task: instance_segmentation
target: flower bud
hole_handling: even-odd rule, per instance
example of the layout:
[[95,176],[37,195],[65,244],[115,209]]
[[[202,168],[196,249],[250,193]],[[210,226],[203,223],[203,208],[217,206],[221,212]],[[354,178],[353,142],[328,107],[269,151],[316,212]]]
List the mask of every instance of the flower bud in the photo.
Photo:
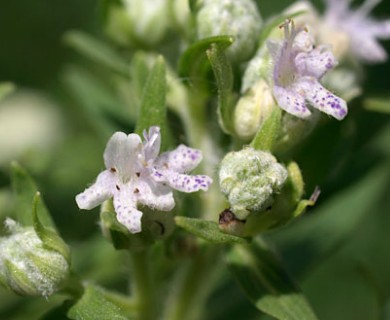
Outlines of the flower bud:
[[158,44],[165,36],[170,26],[170,20],[168,0],[150,0],[146,1],[138,0],[124,0],[122,1],[111,1],[107,3],[105,17],[105,23],[104,28],[106,33],[111,39],[123,45],[137,45],[152,46]]
[[253,138],[263,123],[277,106],[273,97],[271,88],[269,86],[264,80],[261,79],[252,87],[239,99],[234,112],[234,125],[235,131],[239,138],[245,141],[248,141]]
[[0,283],[11,290],[20,295],[37,296],[42,296],[46,297],[51,295],[59,289],[69,273],[69,262],[66,257],[59,252],[49,248],[38,236],[33,227],[22,227],[13,220],[9,218],[4,222],[10,234],[8,236],[0,238]]
[[230,59],[235,62],[240,62],[248,60],[256,49],[256,45],[260,30],[262,25],[262,21],[256,5],[252,0],[243,0],[239,1],[233,0],[204,0],[201,5],[200,9],[197,14],[196,20],[197,24],[197,33],[199,38],[203,38],[220,35],[229,35],[235,38],[234,43],[228,48],[227,53]]
[[275,157],[268,152],[256,150],[250,147],[248,147],[236,152],[229,152],[221,162],[219,173],[219,182],[221,190],[228,200],[232,211],[237,219],[242,220],[246,219],[250,214],[260,212],[271,206],[274,200],[274,196],[281,190],[288,175],[287,171],[282,165],[278,163]]
[[169,1],[165,0],[150,0],[146,1],[132,0],[124,0],[124,4],[132,27],[132,33],[138,41],[145,43],[149,45],[153,45],[161,41],[169,27],[169,10],[168,5]]

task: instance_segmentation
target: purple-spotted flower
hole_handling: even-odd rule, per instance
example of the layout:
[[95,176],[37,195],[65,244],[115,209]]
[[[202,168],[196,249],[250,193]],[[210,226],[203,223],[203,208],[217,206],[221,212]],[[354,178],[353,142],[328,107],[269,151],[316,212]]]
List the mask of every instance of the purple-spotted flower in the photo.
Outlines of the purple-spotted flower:
[[311,114],[308,104],[317,109],[334,117],[340,121],[347,115],[347,107],[346,102],[329,91],[322,86],[319,81],[326,72],[334,67],[337,63],[331,51],[325,46],[314,47],[314,41],[308,31],[302,28],[295,28],[294,23],[288,20],[282,27],[284,28],[284,40],[279,42],[268,41],[268,47],[274,62],[273,77],[274,86],[273,91],[274,96],[280,107],[287,112],[300,118],[308,118]]
[[118,221],[125,226],[132,233],[137,233],[141,231],[141,222],[142,212],[137,209],[137,205],[141,204],[157,210],[166,211],[172,210],[175,204],[171,188],[184,192],[206,191],[212,182],[210,177],[203,175],[187,175],[186,173],[196,167],[202,159],[201,151],[181,145],[172,151],[163,153],[159,156],[161,142],[160,127],[151,127],[148,132],[144,131],[144,143],[139,135],[133,133],[128,135],[122,132],[116,132],[110,139],[104,152],[105,170],[99,174],[95,183],[80,194],[76,196],[76,201],[80,209],[91,209],[99,205],[106,200],[113,198],[113,203]]
[[352,54],[361,60],[372,63],[386,61],[387,55],[385,51],[379,43],[378,39],[390,39],[390,19],[382,21],[376,21],[368,16],[371,11],[381,0],[367,0],[358,8],[352,11],[349,7],[351,0],[324,0],[327,4],[327,9],[324,18],[324,23],[338,33],[343,32],[346,34],[349,41],[349,49]]

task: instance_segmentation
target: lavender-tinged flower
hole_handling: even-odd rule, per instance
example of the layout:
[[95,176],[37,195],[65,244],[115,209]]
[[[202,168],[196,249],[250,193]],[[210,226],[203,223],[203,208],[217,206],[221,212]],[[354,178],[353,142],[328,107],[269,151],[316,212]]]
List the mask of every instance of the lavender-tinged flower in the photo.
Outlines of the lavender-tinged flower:
[[148,132],[144,131],[144,142],[142,142],[140,136],[136,134],[127,135],[122,132],[116,132],[108,142],[104,154],[105,170],[98,175],[96,182],[82,193],[76,196],[76,201],[80,209],[91,209],[99,205],[106,200],[112,198],[118,221],[125,226],[132,233],[137,233],[141,231],[141,222],[142,212],[137,209],[137,205],[141,204],[162,211],[171,211],[175,204],[171,188],[184,192],[206,191],[212,182],[210,177],[203,175],[190,175],[184,174],[195,168],[202,159],[201,151],[181,145],[172,151],[163,153],[159,156],[161,137],[159,127],[151,127]]
[[325,15],[325,24],[327,24],[338,32],[345,32],[348,36],[350,43],[350,51],[358,58],[367,62],[375,63],[376,62],[382,62],[387,59],[387,55],[385,51],[379,43],[377,39],[390,39],[390,19],[382,21],[376,21],[368,16],[371,11],[381,0],[367,0],[357,10],[350,10],[349,7],[351,0],[325,0],[328,6]]
[[274,83],[273,94],[280,107],[287,112],[300,118],[306,118],[310,116],[311,112],[307,106],[307,102],[315,108],[334,117],[340,121],[347,115],[347,107],[345,101],[324,88],[319,81],[326,72],[334,67],[337,63],[331,51],[325,46],[314,47],[314,42],[309,33],[304,29],[296,29],[293,22],[288,21],[283,25],[285,36],[284,42],[275,42],[269,41],[268,46],[274,62],[273,79]]

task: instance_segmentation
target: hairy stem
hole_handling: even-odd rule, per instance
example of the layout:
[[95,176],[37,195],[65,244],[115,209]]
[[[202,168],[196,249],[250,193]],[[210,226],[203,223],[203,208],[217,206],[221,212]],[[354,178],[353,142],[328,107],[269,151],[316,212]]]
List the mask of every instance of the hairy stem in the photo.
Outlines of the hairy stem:
[[150,269],[150,266],[148,262],[148,251],[143,251],[139,252],[130,252],[131,259],[132,283],[132,290],[133,296],[138,306],[138,320],[150,320],[154,319],[156,315],[155,308],[155,298],[153,289],[152,280]]

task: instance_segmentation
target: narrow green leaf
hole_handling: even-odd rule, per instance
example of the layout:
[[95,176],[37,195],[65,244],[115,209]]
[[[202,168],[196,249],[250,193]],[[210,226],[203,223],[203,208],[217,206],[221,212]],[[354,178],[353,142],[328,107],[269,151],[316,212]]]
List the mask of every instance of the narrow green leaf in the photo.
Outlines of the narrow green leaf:
[[281,123],[281,109],[277,106],[268,118],[263,124],[258,131],[250,144],[254,149],[259,150],[263,150],[270,151],[275,143],[277,138],[279,134]]
[[115,320],[127,320],[129,319],[121,308],[112,302],[107,299],[104,294],[104,291],[98,288],[91,285],[87,285],[84,293],[80,300],[70,308],[67,314],[68,317],[73,320],[108,320],[106,319]]
[[127,77],[129,76],[129,64],[120,56],[108,46],[101,41],[91,36],[86,33],[79,31],[70,31],[65,34],[64,39],[65,43],[83,55],[97,63],[113,71],[123,75]]
[[137,123],[135,132],[142,135],[143,130],[147,130],[152,126],[160,126],[162,138],[162,145],[161,149],[164,150],[168,149],[171,139],[168,131],[167,120],[166,97],[166,92],[167,88],[166,83],[166,69],[164,59],[161,55],[157,59],[150,73],[144,88],[139,117]]
[[[33,225],[33,221],[31,213],[32,204],[35,196],[38,190],[37,186],[29,174],[17,162],[13,162],[11,166],[11,178],[14,195],[15,199],[14,200],[14,216],[18,222],[25,226],[29,226]],[[37,205],[37,210],[43,223],[47,226],[55,229],[55,226],[50,214],[47,209],[43,201],[40,201]]]
[[178,65],[178,73],[181,78],[183,78],[198,87],[203,87],[207,86],[205,82],[206,76],[210,70],[210,64],[207,58],[206,51],[210,49],[214,43],[221,49],[229,47],[233,42],[233,38],[229,36],[216,36],[199,40],[190,46],[181,56]]
[[212,221],[209,221],[181,216],[176,216],[175,219],[176,224],[187,231],[205,240],[215,243],[242,243],[240,244],[248,243],[247,239],[232,235],[224,233],[220,230],[217,223]]
[[258,239],[251,245],[236,245],[227,253],[227,263],[229,268],[244,291],[255,306],[261,311],[277,319],[294,320],[315,320],[317,318],[304,296],[294,284],[281,263],[273,252],[269,249],[264,241]]
[[389,114],[390,112],[390,98],[368,98],[370,99],[366,99],[363,103],[363,105],[366,110],[383,113]]
[[32,220],[34,229],[44,246],[48,249],[55,251],[59,253],[69,262],[70,260],[70,253],[69,248],[59,235],[52,229],[46,228],[40,221],[38,215],[38,211],[39,205],[42,201],[39,192],[37,192],[34,198],[33,204],[32,215]]
[[9,82],[1,82],[0,85],[0,101],[1,101],[9,94],[15,90],[15,85],[13,83]]
[[222,129],[227,133],[233,134],[234,130],[233,119],[233,114],[234,108],[232,88],[233,88],[233,74],[231,66],[224,52],[228,46],[224,45],[218,45],[217,43],[213,43],[210,48],[206,52],[214,73],[218,90],[218,108],[217,110],[220,124]]
[[[268,236],[270,240],[276,244],[293,274],[299,276],[304,275],[305,272],[334,252],[336,248],[340,248],[343,243],[348,240],[365,215],[372,213],[372,209],[383,194],[388,186],[389,177],[388,162],[381,166],[379,166],[373,170],[365,177],[336,195],[303,219],[298,219],[287,228]],[[297,254],[300,254],[300,259],[296,259]]]
[[66,86],[80,106],[85,114],[88,124],[92,125],[97,133],[105,140],[114,132],[116,127],[110,122],[110,118],[113,118],[130,121],[125,112],[121,112],[121,105],[115,96],[109,92],[108,88],[91,73],[88,71],[82,68],[72,66],[66,69],[63,73],[63,79]]

